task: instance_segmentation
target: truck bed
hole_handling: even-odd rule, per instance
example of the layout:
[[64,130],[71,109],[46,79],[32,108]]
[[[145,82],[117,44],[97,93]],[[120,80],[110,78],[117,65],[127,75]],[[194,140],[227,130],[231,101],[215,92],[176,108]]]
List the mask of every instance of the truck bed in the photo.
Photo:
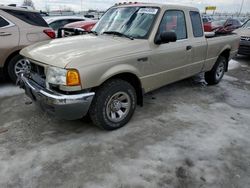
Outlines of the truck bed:
[[218,34],[213,37],[205,39],[207,40],[207,51],[204,70],[205,71],[211,70],[212,66],[213,68],[214,63],[219,55],[226,49],[230,49],[228,56],[230,56],[227,58],[231,58],[237,54],[239,43],[239,37],[238,35],[234,33],[229,33],[231,34]]

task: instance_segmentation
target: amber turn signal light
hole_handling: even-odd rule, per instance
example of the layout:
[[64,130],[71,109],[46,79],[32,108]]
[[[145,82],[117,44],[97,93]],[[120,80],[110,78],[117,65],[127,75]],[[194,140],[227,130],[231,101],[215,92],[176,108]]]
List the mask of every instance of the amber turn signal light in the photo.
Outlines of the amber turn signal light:
[[80,78],[79,74],[77,70],[71,69],[73,70],[68,70],[67,73],[67,77],[66,82],[67,80],[67,86],[77,86],[81,84],[80,79]]

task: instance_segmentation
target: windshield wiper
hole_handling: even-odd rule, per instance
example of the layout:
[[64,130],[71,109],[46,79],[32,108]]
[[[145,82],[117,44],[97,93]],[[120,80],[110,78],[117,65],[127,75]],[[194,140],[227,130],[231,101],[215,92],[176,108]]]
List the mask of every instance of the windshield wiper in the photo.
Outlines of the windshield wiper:
[[134,40],[134,38],[123,33],[121,33],[117,31],[106,31],[102,33],[105,34],[110,34],[119,36],[128,38],[132,40]]

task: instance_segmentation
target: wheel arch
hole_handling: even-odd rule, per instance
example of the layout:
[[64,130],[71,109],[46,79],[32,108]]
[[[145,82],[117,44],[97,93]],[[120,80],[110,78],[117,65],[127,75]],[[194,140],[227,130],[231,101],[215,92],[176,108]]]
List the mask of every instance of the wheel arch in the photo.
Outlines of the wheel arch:
[[143,90],[141,82],[139,78],[135,73],[129,72],[120,72],[116,74],[114,74],[106,79],[102,81],[101,85],[108,81],[112,79],[120,79],[126,81],[132,85],[135,89],[137,97],[137,104],[141,106],[143,106]]
[[223,50],[218,57],[225,57],[227,61],[225,62],[227,62],[225,66],[226,70],[225,68],[226,73],[228,70],[228,66],[229,62],[230,54],[231,49],[229,48],[227,48]]

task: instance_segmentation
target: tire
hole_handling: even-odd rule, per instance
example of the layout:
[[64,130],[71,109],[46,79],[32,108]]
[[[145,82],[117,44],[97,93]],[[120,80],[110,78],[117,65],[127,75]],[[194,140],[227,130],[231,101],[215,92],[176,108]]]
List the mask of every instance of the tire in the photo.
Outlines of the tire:
[[227,60],[225,57],[221,56],[217,59],[217,60],[211,71],[205,72],[205,80],[208,84],[209,85],[215,85],[219,83],[223,77],[226,70]]
[[[16,82],[18,75],[25,72],[29,71],[30,67],[30,65],[28,61],[24,59],[24,57],[18,54],[11,58],[11,60],[10,60],[7,68],[8,70],[8,74],[11,79],[15,84]],[[18,73],[19,71],[19,74]]]
[[137,102],[136,94],[135,89],[131,84],[123,80],[118,79],[114,79],[105,83],[99,87],[92,102],[89,112],[90,117],[93,123],[94,124],[99,127],[106,130],[114,130],[123,127],[131,118],[135,110]]

